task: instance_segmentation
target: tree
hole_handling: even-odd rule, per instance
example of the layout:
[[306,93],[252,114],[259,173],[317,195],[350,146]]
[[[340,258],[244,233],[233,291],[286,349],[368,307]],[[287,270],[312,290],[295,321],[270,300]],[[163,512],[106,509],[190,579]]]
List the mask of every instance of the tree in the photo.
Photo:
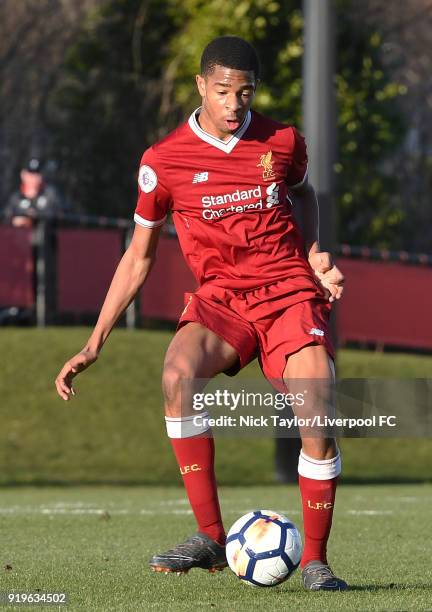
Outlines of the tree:
[[400,248],[400,230],[405,216],[394,196],[398,188],[397,177],[387,172],[385,162],[401,144],[405,129],[403,116],[397,102],[399,97],[406,93],[406,88],[390,78],[388,69],[384,68],[381,57],[382,38],[378,31],[366,23],[354,20],[347,3],[343,3],[339,12],[337,94],[339,111],[338,118],[339,160],[335,168],[338,178],[338,197],[339,241],[351,244]]
[[1,0],[0,6],[0,208],[4,205],[12,190],[16,189],[19,170],[31,155],[45,156],[51,148],[52,136],[49,127],[49,101],[51,93],[61,77],[64,54],[79,30],[82,19],[85,13],[97,0],[23,0]]
[[430,34],[432,27],[432,0],[408,0],[398,4],[397,11],[388,11],[388,3],[384,0],[363,0],[360,6],[356,6],[354,18],[356,22],[364,22],[366,16],[367,22],[381,33],[381,57],[386,69],[406,90],[400,106],[409,126],[403,144],[385,159],[385,172],[396,177],[398,188],[393,198],[404,216],[400,234],[401,245],[405,250],[432,252],[432,233],[424,230],[432,224],[432,209],[430,205],[430,196],[432,189],[432,123],[430,119],[432,106],[432,57],[430,51]]
[[129,217],[136,194],[136,175],[140,158],[145,148],[162,135],[159,113],[161,103],[163,62],[169,37],[173,29],[164,3],[157,0],[109,0],[98,4],[97,8],[88,14],[81,32],[66,54],[64,65],[64,76],[52,96],[51,105],[52,128],[56,135],[55,146],[60,152],[63,164],[63,182],[70,199],[79,203],[83,209],[94,214]]

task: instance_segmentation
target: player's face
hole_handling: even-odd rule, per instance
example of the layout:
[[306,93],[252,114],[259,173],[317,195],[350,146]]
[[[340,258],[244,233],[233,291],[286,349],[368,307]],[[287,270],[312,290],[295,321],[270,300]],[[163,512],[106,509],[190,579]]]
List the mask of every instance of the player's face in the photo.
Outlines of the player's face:
[[217,65],[212,73],[206,76],[197,75],[196,80],[199,92],[202,98],[202,109],[198,119],[203,130],[223,140],[228,139],[240,126],[253,101],[256,88],[256,80],[253,72],[233,69]]

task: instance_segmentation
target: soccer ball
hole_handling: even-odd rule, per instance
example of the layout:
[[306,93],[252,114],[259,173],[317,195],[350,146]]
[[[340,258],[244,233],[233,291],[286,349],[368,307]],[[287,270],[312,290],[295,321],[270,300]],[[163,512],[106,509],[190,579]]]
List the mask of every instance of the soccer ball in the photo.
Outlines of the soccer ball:
[[257,510],[244,515],[234,523],[227,534],[226,553],[228,563],[233,572],[243,581],[247,584],[257,586],[274,586],[289,578],[298,566],[300,561],[302,549],[301,536],[295,525],[284,516],[269,510]]

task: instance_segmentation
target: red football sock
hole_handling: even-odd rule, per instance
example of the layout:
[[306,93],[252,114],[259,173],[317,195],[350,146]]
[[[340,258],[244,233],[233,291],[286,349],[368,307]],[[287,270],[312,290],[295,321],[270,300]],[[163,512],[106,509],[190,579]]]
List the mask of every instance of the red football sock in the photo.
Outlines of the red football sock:
[[187,494],[198,525],[198,529],[220,544],[225,544],[225,533],[220,512],[214,468],[214,461],[215,449],[213,437],[194,436],[185,438],[170,438],[183,479]]
[[300,566],[303,567],[309,562],[313,560],[318,560],[327,564],[326,548],[331,528],[337,481],[337,476],[327,480],[316,480],[299,475],[299,483],[302,499],[305,543]]

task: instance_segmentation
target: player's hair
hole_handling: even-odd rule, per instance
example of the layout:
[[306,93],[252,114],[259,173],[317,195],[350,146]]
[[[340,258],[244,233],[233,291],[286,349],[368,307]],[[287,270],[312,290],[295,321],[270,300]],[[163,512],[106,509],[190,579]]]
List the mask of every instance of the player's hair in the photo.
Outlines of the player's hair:
[[216,65],[244,71],[253,71],[256,79],[259,79],[260,65],[257,53],[251,44],[239,37],[235,36],[222,36],[211,41],[204,50],[201,57],[201,75],[206,76],[212,73]]

